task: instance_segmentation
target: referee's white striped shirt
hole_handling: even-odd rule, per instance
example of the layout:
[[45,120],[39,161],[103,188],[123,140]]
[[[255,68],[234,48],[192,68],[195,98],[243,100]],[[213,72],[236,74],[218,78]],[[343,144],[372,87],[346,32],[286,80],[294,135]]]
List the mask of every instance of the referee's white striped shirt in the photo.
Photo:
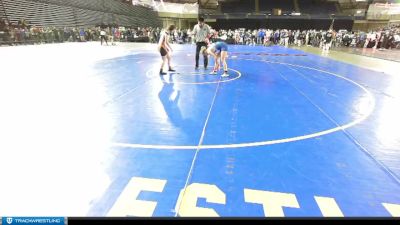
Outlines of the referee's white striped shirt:
[[193,29],[193,34],[196,42],[205,42],[207,38],[210,33],[210,27],[206,24],[205,23],[201,29],[199,25],[200,24],[196,24]]

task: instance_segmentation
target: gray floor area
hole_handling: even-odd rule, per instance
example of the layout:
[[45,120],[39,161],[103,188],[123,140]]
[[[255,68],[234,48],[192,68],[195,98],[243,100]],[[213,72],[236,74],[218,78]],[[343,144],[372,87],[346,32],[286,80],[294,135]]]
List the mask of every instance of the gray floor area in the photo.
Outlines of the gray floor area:
[[[361,53],[357,53],[356,54],[357,50],[351,50],[335,49],[325,52],[319,48],[307,46],[300,47],[292,47],[300,50],[310,53],[334,59],[343,62],[359,66],[365,68],[384,73],[394,75],[398,75],[400,66],[400,51],[396,50],[385,50],[383,54],[380,50],[375,50],[375,54],[371,50],[373,49],[366,49],[364,55],[361,55]],[[386,54],[392,58],[395,58],[396,60],[385,59],[379,58],[384,54]],[[362,53],[362,49],[357,49],[360,50]]]
[[363,48],[341,47],[340,48],[336,48],[332,50],[337,51],[349,53],[366,56],[371,57],[388,60],[400,62],[400,49],[383,49]]

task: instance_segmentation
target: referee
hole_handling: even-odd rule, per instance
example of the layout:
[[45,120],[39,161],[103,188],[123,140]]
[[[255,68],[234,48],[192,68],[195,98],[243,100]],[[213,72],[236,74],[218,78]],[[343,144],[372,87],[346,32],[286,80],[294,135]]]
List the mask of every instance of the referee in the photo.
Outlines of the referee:
[[[207,40],[210,33],[211,33],[210,28],[207,24],[204,23],[204,18],[200,17],[198,20],[198,24],[195,25],[193,29],[193,36],[195,40],[196,44],[196,64],[195,69],[198,69],[199,65],[199,54],[202,46],[205,46],[203,47],[207,48]],[[207,55],[203,55],[204,63],[204,68],[207,69],[208,63],[208,59]]]

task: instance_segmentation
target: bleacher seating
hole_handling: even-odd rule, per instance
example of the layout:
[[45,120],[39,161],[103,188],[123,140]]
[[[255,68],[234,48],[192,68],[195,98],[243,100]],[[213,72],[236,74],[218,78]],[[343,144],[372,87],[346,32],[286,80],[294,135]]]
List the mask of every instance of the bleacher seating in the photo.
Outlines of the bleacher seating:
[[[281,15],[289,15],[293,12],[299,11],[303,14],[312,15],[328,15],[337,13],[338,11],[337,3],[324,0],[296,0],[300,8],[296,10],[295,4],[295,0],[259,0],[259,12],[263,14],[273,14],[274,9],[280,9]],[[238,0],[236,1],[227,1],[221,3],[221,12],[227,14],[231,15],[243,13],[246,14],[255,12],[255,2],[247,0]],[[201,13],[205,14],[204,12]]]
[[221,9],[222,13],[249,13],[254,12],[255,8],[255,4],[254,1],[244,0],[238,0],[240,1],[228,2],[222,2],[221,5]]
[[282,10],[282,13],[289,13],[294,11],[294,5],[293,0],[260,0],[259,3],[260,12],[262,12],[271,13],[274,8],[277,8]]
[[206,9],[200,8],[199,10],[199,14],[203,14],[201,15],[208,14],[219,14],[220,12],[216,9]]
[[298,0],[300,9],[301,12],[304,13],[314,15],[318,15],[318,14],[322,15],[323,14],[327,15],[337,13],[337,9],[335,4],[334,2],[330,2],[317,0]]
[[13,22],[17,22],[19,19],[24,18],[29,21],[32,25],[61,27],[89,27],[100,24],[117,24],[121,26],[129,26],[136,27],[151,26],[156,27],[161,25],[157,12],[153,11],[152,9],[140,6],[134,6],[112,0],[26,0],[2,0],[9,19]]
[[0,18],[5,18],[6,16],[4,12],[3,6],[1,0],[0,1]]

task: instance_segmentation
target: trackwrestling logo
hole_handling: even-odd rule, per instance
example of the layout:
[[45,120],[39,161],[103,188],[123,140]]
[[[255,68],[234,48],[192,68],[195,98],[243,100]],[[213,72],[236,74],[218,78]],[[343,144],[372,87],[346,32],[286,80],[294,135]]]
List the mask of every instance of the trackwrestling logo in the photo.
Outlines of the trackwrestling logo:
[[8,224],[8,225],[12,224],[15,225],[22,224],[26,225],[35,224],[57,224],[63,225],[65,224],[64,217],[4,217],[3,219],[2,217],[2,222],[4,225]]

